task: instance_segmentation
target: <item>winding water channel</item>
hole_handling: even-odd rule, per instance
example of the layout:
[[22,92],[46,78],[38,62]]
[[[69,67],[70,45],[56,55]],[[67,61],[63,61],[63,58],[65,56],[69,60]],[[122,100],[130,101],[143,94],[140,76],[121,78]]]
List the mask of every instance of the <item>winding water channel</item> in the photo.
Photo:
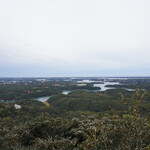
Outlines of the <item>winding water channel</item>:
[[[77,81],[77,83],[82,84],[93,83],[93,87],[98,87],[102,88],[99,90],[94,90],[95,92],[100,91],[105,91],[109,89],[117,89],[114,87],[105,87],[108,85],[117,85],[121,84],[118,82],[114,82],[104,81],[102,84],[101,81],[86,80],[81,80],[83,81]],[[45,102],[46,101],[53,96],[55,95],[50,95],[52,96],[44,96],[40,97],[32,98],[32,100],[37,100],[41,102]],[[71,92],[75,90],[64,90],[63,89],[62,94],[67,95]],[[9,100],[11,101],[7,100],[9,101],[4,101],[4,102],[9,103],[13,103],[16,101],[14,100]],[[124,89],[125,89],[129,91],[135,91],[135,89],[121,88]]]
[[[105,87],[108,85],[118,85],[121,83],[117,82],[107,82],[109,81],[102,83],[98,83],[100,82],[98,81],[95,82],[99,82],[97,83],[94,82],[96,81],[89,80],[81,80],[83,81],[78,81],[78,83],[95,83],[92,85],[95,87],[99,87],[102,89],[98,90],[95,91],[105,91],[109,89],[117,89],[113,87]],[[37,100],[43,102],[47,101],[50,97],[53,97],[51,96],[46,96],[42,97],[34,98],[34,100]],[[67,95],[71,92],[75,90],[70,91],[68,90],[64,90],[63,92],[62,90],[62,94]],[[135,89],[132,89],[122,88],[127,90],[130,91],[135,91]]]

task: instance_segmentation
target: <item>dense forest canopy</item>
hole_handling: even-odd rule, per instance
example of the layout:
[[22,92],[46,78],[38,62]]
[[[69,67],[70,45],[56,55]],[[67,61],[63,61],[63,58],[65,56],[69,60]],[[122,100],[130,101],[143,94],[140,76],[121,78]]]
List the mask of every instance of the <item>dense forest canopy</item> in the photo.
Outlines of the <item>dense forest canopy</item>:
[[[79,79],[59,78],[57,79],[47,79],[45,80],[41,79],[37,81],[36,79],[1,79],[0,86],[0,101],[1,99],[0,108],[0,149],[5,150],[67,150],[82,150],[86,149],[91,150],[117,150],[115,149],[124,150],[132,149],[141,150],[149,150],[150,146],[150,98],[149,83],[150,79],[113,79],[109,79],[109,82],[119,82],[121,87],[110,85],[117,88],[101,91],[101,87],[97,88],[93,87],[93,84],[98,83],[102,84],[107,79]],[[54,95],[44,102],[33,100],[34,97],[49,96]],[[129,91],[123,88],[126,86],[133,88],[136,87],[136,91]],[[82,84],[82,86],[77,86],[81,81],[86,82],[85,80],[90,80],[91,82]],[[70,90],[71,92],[67,94],[62,93],[63,90]],[[15,107],[15,105],[21,106],[19,108]],[[11,102],[7,101],[11,99]]]

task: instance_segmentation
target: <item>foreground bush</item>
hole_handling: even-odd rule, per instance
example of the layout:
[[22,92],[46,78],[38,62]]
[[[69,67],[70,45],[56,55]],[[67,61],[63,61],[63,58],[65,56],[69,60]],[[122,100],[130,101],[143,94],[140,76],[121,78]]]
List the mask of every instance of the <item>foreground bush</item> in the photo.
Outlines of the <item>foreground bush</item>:
[[[138,89],[135,96],[131,99],[124,100],[123,97],[124,102],[129,105],[129,109],[120,115],[116,115],[120,113],[118,113],[112,109],[111,115],[105,115],[104,113],[100,115],[93,113],[88,112],[84,117],[83,115],[79,118],[74,118],[71,120],[55,117],[51,117],[48,113],[42,115],[38,117],[33,117],[31,114],[26,116],[30,118],[24,124],[23,121],[17,121],[13,118],[7,117],[0,118],[0,150],[62,150],[150,150],[150,120],[147,119],[141,116],[140,111],[141,101],[145,93],[141,94],[140,95]],[[19,115],[22,116],[21,120],[23,120],[24,115]],[[14,128],[10,127],[14,124]],[[74,110],[70,113],[73,114]],[[79,116],[76,113],[75,116]],[[88,116],[92,114],[94,116]]]
[[[19,125],[14,128],[9,134],[1,131],[3,134],[3,138],[0,138],[4,150],[35,150],[95,150],[148,150],[148,146],[150,146],[150,126],[149,122],[145,119],[140,117],[136,117],[131,115],[125,115],[122,117],[116,116],[95,117],[91,117],[79,119],[73,119],[70,121],[64,119],[58,118],[54,118],[47,116],[41,116],[23,125]],[[9,148],[7,147],[9,142]],[[10,139],[12,140],[10,143]]]

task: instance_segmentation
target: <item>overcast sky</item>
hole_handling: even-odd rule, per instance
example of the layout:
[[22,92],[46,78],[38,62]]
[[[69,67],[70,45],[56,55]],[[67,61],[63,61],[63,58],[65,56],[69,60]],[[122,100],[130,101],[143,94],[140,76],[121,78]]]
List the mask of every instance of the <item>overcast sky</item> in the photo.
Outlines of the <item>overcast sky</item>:
[[57,76],[150,76],[150,0],[12,0],[0,0],[0,77],[37,77],[44,76],[48,77]]

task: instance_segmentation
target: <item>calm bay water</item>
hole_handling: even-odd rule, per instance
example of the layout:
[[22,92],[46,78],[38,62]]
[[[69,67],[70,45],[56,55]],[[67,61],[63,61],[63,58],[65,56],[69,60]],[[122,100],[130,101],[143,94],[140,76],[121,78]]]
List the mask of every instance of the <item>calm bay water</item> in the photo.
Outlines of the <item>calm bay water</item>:
[[120,83],[118,82],[104,82],[104,84],[93,84],[94,87],[98,87],[102,88],[98,91],[105,91],[109,89],[114,89],[116,88],[110,87],[106,87],[104,86],[111,85],[118,85]]
[[67,95],[71,92],[73,91],[65,90],[61,92],[63,93],[61,94]]
[[[95,87],[99,87],[102,89],[98,90],[94,90],[97,91],[105,91],[109,89],[117,89],[113,87],[105,87],[108,85],[118,85],[121,83],[117,82],[112,82],[106,81],[108,82],[104,81],[104,83],[99,83],[101,81],[86,80],[81,80],[83,81],[78,81],[78,83],[94,83],[93,85]],[[43,102],[47,101],[50,97],[55,96],[53,95],[51,96],[45,96],[34,98],[33,99],[33,100],[37,100],[41,102]],[[74,90],[70,91],[72,90],[65,90],[61,92],[63,93],[61,94],[67,95]],[[13,100],[9,100],[11,101],[3,101],[6,103],[12,103],[16,102]],[[122,88],[127,90],[130,91],[135,91],[135,89]],[[99,82],[97,83],[94,82]],[[3,102],[2,100],[1,102]]]
[[41,102],[44,102],[48,100],[51,96],[46,96],[42,97],[35,98],[32,100],[37,100]]

